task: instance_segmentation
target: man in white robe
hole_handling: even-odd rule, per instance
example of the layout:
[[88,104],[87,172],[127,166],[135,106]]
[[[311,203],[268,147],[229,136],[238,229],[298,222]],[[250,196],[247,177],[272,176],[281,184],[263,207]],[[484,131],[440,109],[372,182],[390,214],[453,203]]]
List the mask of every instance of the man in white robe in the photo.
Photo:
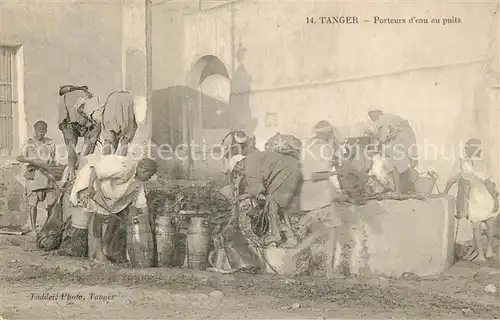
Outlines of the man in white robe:
[[[74,205],[82,207],[88,212],[94,214],[93,221],[93,232],[97,242],[97,246],[94,259],[100,262],[106,262],[108,254],[106,250],[118,225],[109,223],[105,235],[102,235],[102,226],[103,216],[114,215],[122,218],[126,216],[127,208],[131,205],[138,209],[142,214],[149,214],[144,187],[144,183],[152,177],[157,171],[157,163],[150,159],[143,159],[137,162],[122,156],[114,155],[91,155],[84,158],[81,169],[79,169],[70,197],[70,201]],[[91,259],[93,254],[89,253]]]

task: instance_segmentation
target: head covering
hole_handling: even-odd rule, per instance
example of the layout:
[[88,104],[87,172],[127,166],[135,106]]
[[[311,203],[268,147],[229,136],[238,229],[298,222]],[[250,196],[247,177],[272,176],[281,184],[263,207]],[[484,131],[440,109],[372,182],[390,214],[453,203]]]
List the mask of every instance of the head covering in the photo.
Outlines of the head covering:
[[65,85],[64,85],[62,86],[60,86],[59,95],[62,96],[66,94],[67,93],[78,90],[88,91],[88,87],[86,86]]
[[77,122],[82,124],[87,122],[87,121],[78,111],[80,107],[84,106],[88,99],[87,97],[78,97],[72,106],[68,106],[68,109],[67,109],[70,121],[73,122]]
[[482,141],[480,139],[476,138],[471,138],[464,144],[467,146],[476,146],[480,147],[482,145]]
[[[480,153],[482,150],[482,142],[480,139],[476,138],[471,138],[469,139],[468,139],[463,147],[462,151],[465,157],[480,157]],[[473,152],[472,153],[472,154],[469,153]]]
[[94,111],[99,109],[102,107],[98,101],[96,96],[91,98],[85,101],[84,108],[83,112],[88,116],[90,117]]
[[237,163],[245,159],[245,156],[241,155],[236,155],[231,158],[229,163],[230,171],[232,172]]
[[158,168],[157,164],[154,160],[147,158],[143,158],[145,159],[140,160],[138,166],[139,166],[149,171],[156,172],[157,168]]
[[237,143],[244,143],[248,141],[248,137],[246,133],[244,131],[238,130],[240,131],[236,131],[234,135],[234,138]]
[[368,114],[370,118],[374,117],[378,115],[381,115],[383,112],[382,111],[377,109],[378,110],[370,110],[368,113]]
[[86,97],[81,97],[77,99],[73,105],[73,109],[76,110],[77,110],[88,101],[88,98]]
[[91,95],[87,91],[81,90],[74,90],[65,92],[63,96],[59,99],[58,112],[59,110],[59,124],[63,123],[65,120],[69,120],[69,122],[83,122],[82,117],[76,112],[78,107],[81,105],[81,100],[76,104],[77,100],[81,98],[87,98]]
[[325,120],[320,120],[314,127],[315,133],[333,133],[333,127],[329,122]]

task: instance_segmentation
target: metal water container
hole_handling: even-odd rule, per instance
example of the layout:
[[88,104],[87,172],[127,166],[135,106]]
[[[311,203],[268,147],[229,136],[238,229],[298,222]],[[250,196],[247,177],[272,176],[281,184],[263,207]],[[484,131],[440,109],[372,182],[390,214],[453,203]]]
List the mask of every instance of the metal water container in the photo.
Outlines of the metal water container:
[[157,216],[155,226],[155,233],[156,245],[158,264],[159,267],[170,267],[174,265],[177,251],[178,237],[178,229],[175,220],[175,218],[166,216]]
[[132,266],[136,268],[152,267],[154,263],[154,244],[152,232],[148,215],[133,216],[128,222],[127,231],[127,250]]
[[192,216],[188,229],[187,238],[187,260],[188,268],[198,270],[205,270],[208,266],[208,256],[211,248],[211,234],[207,218],[201,217],[196,217]]
[[436,186],[437,180],[437,175],[433,172],[429,172],[427,173],[421,174],[414,182],[414,191],[418,194],[422,195],[426,197],[432,194],[432,192]]

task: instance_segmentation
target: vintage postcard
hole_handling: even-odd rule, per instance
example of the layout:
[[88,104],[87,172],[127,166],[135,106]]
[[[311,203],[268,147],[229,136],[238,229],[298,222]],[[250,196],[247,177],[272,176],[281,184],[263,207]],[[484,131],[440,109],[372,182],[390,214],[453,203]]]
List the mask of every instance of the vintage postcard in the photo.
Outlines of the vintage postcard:
[[500,70],[499,61],[500,3],[495,0],[418,1],[350,0],[0,0],[0,288],[0,319],[206,319],[471,318],[500,318],[500,214]]

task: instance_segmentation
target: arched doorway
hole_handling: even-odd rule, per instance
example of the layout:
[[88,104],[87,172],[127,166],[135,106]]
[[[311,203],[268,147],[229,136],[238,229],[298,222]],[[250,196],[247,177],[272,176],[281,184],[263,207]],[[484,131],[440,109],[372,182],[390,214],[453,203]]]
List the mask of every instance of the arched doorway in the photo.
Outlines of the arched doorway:
[[221,167],[222,150],[220,146],[220,139],[231,129],[231,119],[229,107],[229,99],[231,91],[230,78],[226,67],[220,59],[212,55],[206,55],[196,61],[188,75],[187,82],[191,92],[186,98],[186,112],[187,134],[189,142],[189,172],[191,178],[209,178],[213,179],[222,178]]

